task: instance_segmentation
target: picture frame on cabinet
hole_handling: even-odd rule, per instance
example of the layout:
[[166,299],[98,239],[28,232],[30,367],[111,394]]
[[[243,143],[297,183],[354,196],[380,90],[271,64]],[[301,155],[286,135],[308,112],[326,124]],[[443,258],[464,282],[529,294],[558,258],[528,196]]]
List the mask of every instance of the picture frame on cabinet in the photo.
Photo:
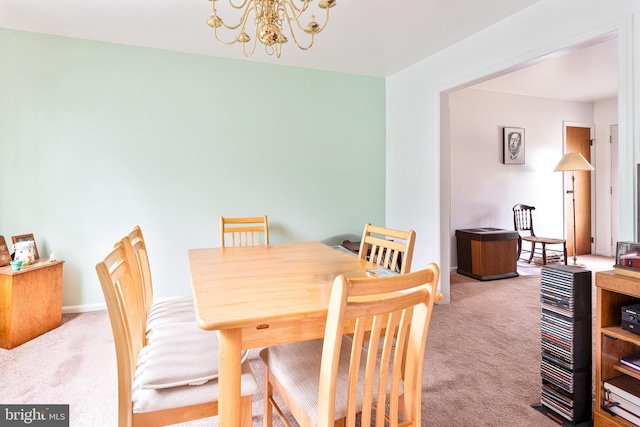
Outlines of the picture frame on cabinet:
[[616,249],[616,262],[614,266],[614,273],[632,277],[640,278],[640,242],[617,242]]
[[33,241],[33,249],[36,261],[38,258],[39,260],[39,254],[37,248],[35,239],[33,234],[31,233],[27,234],[12,236],[12,243],[15,244],[19,242],[28,241]]
[[517,127],[503,127],[503,164],[525,164],[525,129]]

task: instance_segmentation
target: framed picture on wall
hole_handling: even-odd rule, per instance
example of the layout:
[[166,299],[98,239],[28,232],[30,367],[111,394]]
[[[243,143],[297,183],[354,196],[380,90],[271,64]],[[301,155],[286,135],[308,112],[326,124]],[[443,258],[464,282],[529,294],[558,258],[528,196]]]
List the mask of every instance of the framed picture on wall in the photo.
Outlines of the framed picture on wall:
[[525,132],[524,128],[510,127],[503,127],[503,164],[525,164]]

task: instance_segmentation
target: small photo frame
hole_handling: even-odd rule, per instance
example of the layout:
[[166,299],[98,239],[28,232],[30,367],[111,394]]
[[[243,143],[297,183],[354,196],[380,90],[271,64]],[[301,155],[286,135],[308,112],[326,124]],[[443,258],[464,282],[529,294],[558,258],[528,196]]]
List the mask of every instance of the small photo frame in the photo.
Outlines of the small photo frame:
[[525,164],[525,129],[516,127],[503,127],[503,164]]
[[35,259],[39,259],[39,256],[34,236],[33,234],[24,234],[22,235],[12,236],[12,240],[13,244],[24,241],[33,241],[33,247],[34,251]]
[[640,271],[640,242],[617,242],[616,257],[616,262],[615,267],[619,267],[632,269]]

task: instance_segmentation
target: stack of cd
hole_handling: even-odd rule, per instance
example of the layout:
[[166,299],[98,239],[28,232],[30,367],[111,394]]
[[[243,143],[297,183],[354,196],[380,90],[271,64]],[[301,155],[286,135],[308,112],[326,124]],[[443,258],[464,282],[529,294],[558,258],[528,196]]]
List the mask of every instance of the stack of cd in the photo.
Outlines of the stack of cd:
[[[542,380],[541,397],[541,404],[570,421],[575,421],[576,415],[580,418],[584,417],[585,405],[583,401],[589,398],[584,390],[586,381],[590,382],[590,358],[587,362],[581,354],[585,351],[578,351],[585,343],[586,334],[590,334],[590,325],[585,324],[585,319],[575,320],[588,315],[583,298],[576,301],[575,268],[559,266],[544,266],[541,270],[541,291],[540,295],[541,307],[540,327],[541,331],[541,376]],[[579,292],[582,297],[585,291],[589,291],[588,318],[590,323],[590,275],[589,278],[589,288]],[[577,390],[580,397],[576,399]],[[588,331],[582,331],[588,326]],[[578,271],[587,272],[583,269]],[[589,344],[589,355],[591,349]]]

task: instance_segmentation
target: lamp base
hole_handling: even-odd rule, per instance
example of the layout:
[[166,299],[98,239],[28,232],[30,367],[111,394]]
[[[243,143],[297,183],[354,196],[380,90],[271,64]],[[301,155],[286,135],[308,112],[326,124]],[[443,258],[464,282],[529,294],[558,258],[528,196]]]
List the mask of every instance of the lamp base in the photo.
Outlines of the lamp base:
[[572,263],[568,262],[567,265],[570,266],[580,268],[586,268],[586,265],[582,264],[577,262],[577,258],[575,256]]

